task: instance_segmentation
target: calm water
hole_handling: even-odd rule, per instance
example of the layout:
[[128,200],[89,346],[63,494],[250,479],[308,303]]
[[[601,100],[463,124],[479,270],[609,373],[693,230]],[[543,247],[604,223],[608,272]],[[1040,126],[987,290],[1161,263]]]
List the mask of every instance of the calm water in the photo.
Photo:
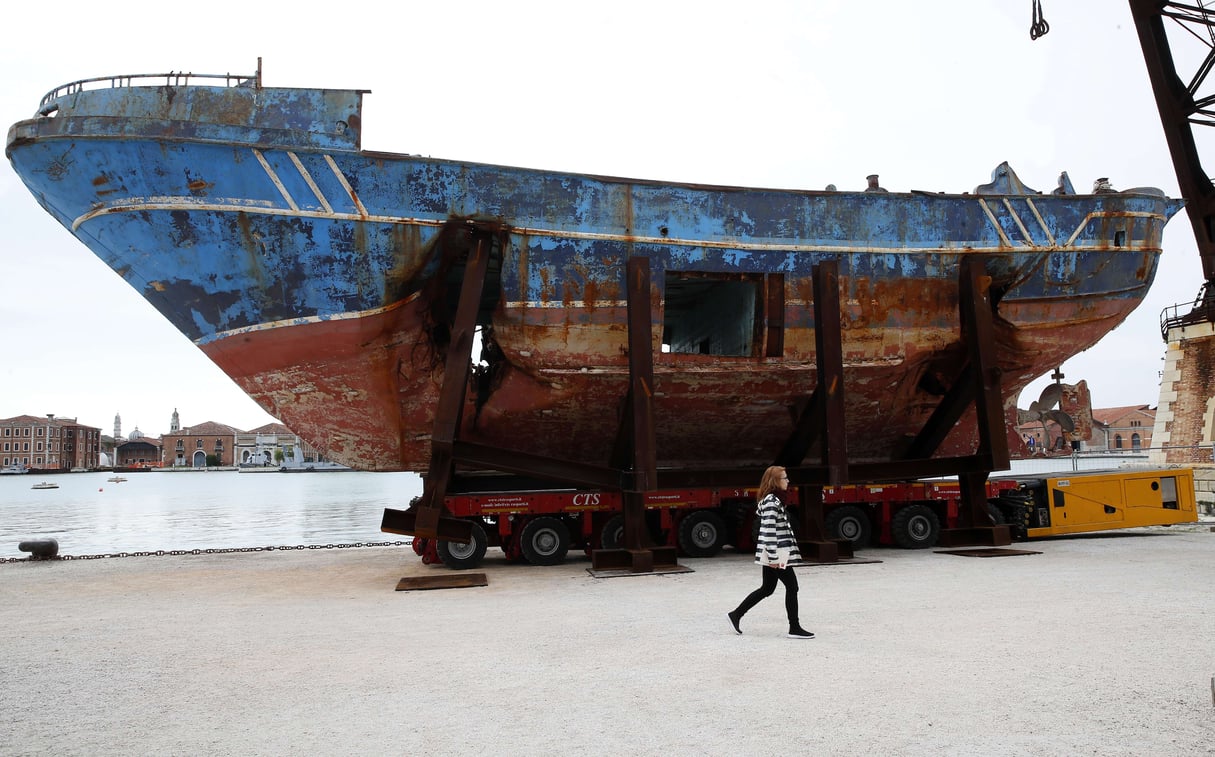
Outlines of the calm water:
[[[379,531],[384,507],[403,509],[421,492],[421,479],[414,474],[343,472],[285,473],[147,472],[122,474],[126,482],[108,483],[109,472],[45,475],[36,473],[0,476],[0,558],[29,556],[17,549],[21,540],[51,537],[58,540],[60,554],[77,555],[138,551],[402,541],[408,538]],[[30,487],[45,480],[59,484],[59,489],[34,490]]]

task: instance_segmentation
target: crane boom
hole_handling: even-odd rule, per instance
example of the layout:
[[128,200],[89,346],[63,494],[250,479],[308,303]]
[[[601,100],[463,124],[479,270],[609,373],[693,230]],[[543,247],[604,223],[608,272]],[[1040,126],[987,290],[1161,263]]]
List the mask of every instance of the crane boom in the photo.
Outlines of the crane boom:
[[[1207,77],[1215,65],[1215,18],[1200,0],[1196,4],[1153,0],[1130,0],[1130,7],[1180,188],[1194,232],[1206,282],[1204,300],[1214,295],[1215,287],[1209,285],[1215,278],[1215,187],[1203,167],[1194,134],[1194,126],[1215,127],[1215,94],[1202,94]],[[1166,31],[1166,19],[1178,24],[1209,49],[1187,84],[1179,74]]]

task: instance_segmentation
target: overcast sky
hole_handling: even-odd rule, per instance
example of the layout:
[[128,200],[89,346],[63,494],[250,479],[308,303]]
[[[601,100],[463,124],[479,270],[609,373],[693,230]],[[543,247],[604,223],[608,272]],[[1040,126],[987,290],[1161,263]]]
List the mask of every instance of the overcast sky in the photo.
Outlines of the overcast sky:
[[[0,51],[0,116],[6,125],[32,116],[43,93],[69,81],[100,76],[174,71],[253,73],[260,55],[267,86],[365,88],[364,149],[650,179],[793,188],[859,190],[873,172],[889,190],[971,191],[1006,159],[1027,185],[1048,192],[1064,170],[1080,192],[1107,176],[1116,189],[1154,185],[1177,197],[1178,189],[1127,3],[1104,0],[1042,0],[1050,34],[1030,41],[1031,0],[708,2],[472,2],[387,4],[385,11],[304,1],[289,9],[212,1],[185,18],[182,7],[138,1],[116,6],[67,0],[30,13],[46,17],[12,26]],[[124,433],[163,434],[176,407],[185,426],[213,420],[248,430],[273,420],[137,294],[44,212],[6,164],[0,177],[0,416],[57,414],[111,431],[115,412],[122,415]],[[1164,347],[1158,325],[1162,307],[1195,298],[1202,272],[1185,213],[1168,224],[1157,282],[1141,307],[1101,344],[1062,366],[1068,382],[1087,379],[1096,407],[1157,404]],[[1044,378],[1023,394],[1022,407],[1040,391]]]

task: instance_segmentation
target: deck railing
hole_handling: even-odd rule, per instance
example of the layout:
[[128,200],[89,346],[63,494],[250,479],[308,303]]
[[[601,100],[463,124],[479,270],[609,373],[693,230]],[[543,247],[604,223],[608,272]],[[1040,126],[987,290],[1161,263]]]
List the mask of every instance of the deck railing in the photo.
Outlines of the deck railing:
[[261,62],[259,58],[257,71],[253,74],[198,74],[190,72],[174,72],[155,74],[122,75],[84,79],[62,85],[47,93],[41,100],[38,112],[38,116],[48,116],[58,108],[53,103],[59,98],[85,90],[130,87],[140,84],[162,84],[166,86],[187,86],[194,80],[205,80],[205,84],[214,85],[221,81],[225,87],[261,87]]
[[[1162,340],[1168,341],[1168,331],[1173,328],[1181,326],[1208,323],[1215,323],[1215,291],[1205,283],[1192,304],[1179,304],[1163,308],[1160,318]],[[1183,314],[1182,308],[1188,308]]]

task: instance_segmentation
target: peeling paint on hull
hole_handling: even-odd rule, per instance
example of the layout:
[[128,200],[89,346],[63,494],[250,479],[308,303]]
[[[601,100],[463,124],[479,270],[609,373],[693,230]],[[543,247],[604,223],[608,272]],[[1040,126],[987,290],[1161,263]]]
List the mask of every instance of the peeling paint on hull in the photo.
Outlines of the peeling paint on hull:
[[[460,437],[531,453],[604,464],[610,453],[628,380],[623,270],[630,255],[648,256],[651,264],[656,441],[660,466],[765,464],[790,432],[816,381],[810,269],[821,260],[838,260],[850,455],[856,460],[889,460],[922,426],[941,397],[933,378],[954,376],[959,363],[958,268],[964,256],[984,255],[999,302],[995,327],[1010,419],[1021,387],[1099,339],[1135,309],[1155,275],[1163,226],[1180,205],[1153,189],[1091,195],[1033,193],[1005,165],[975,194],[805,192],[655,183],[362,152],[359,147],[361,92],[167,85],[62,89],[44,100],[41,116],[10,128],[6,155],[41,205],[124,278],[264,407],[332,459],[368,470],[425,470],[442,369],[444,296],[460,265],[446,234],[464,221],[491,225],[506,239],[485,322],[497,353],[491,375],[469,390]],[[700,279],[734,284],[757,298],[736,318],[710,312],[674,319],[678,288]],[[966,454],[974,448],[973,423],[965,416],[937,454]],[[704,321],[717,331],[692,335],[707,354],[680,348],[679,333]]]

